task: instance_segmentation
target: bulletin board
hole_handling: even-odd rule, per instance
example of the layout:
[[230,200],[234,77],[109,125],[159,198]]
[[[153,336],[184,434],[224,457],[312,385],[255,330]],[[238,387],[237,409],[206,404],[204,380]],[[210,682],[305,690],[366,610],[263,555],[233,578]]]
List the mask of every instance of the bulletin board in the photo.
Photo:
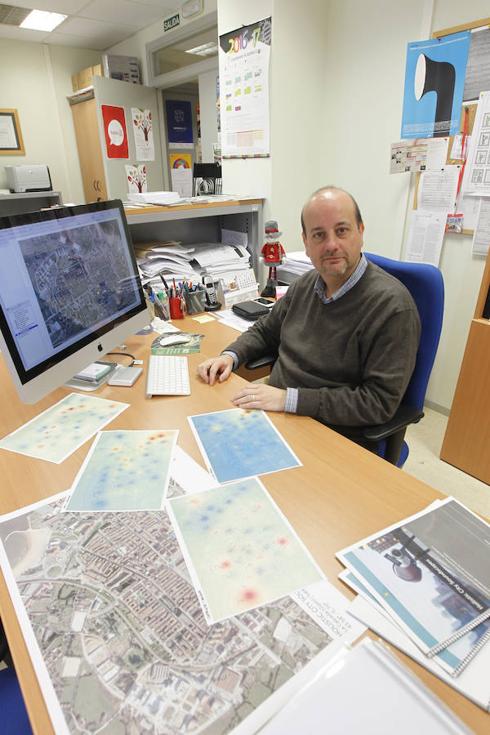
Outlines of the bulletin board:
[[[433,32],[432,39],[441,39],[447,36],[464,31],[484,30],[488,29],[489,39],[490,37],[490,17],[451,27]],[[460,123],[460,133],[463,134],[471,135],[475,119],[478,99],[478,95],[473,99],[464,101],[462,107]],[[454,136],[450,136],[446,163],[454,165],[464,165],[464,159],[451,158],[451,154],[454,140]],[[417,208],[420,178],[420,174],[417,174],[414,193],[413,208]],[[490,90],[490,51],[488,56],[485,60],[485,64],[488,65],[488,75],[489,81],[481,91],[486,91]],[[467,229],[463,227],[462,231],[458,234],[473,236],[473,229]]]

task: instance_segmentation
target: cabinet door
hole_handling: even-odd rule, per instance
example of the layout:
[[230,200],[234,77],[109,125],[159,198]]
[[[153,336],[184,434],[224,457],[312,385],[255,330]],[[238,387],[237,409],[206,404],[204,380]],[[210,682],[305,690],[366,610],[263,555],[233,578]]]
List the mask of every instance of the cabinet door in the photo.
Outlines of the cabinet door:
[[72,111],[80,163],[85,197],[87,202],[106,200],[108,197],[102,157],[102,153],[97,124],[96,109],[96,99],[90,99],[71,106]]

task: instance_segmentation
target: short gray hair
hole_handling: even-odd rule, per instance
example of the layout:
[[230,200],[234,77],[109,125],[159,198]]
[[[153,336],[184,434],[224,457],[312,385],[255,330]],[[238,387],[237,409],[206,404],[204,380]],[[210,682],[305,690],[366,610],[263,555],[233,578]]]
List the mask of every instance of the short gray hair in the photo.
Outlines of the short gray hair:
[[354,198],[350,193],[343,189],[334,185],[328,185],[319,188],[312,193],[307,201],[304,205],[301,212],[301,220],[302,232],[306,235],[306,231],[304,219],[304,210],[314,197],[324,192],[329,191],[343,192],[351,199],[354,209],[356,223],[358,228],[363,225],[363,221],[359,206]]

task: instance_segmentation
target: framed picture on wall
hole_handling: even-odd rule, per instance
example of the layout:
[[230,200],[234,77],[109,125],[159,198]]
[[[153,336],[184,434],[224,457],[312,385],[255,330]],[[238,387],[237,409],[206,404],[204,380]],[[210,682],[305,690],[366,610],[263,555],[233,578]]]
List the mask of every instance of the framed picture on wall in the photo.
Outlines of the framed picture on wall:
[[18,114],[16,109],[5,109],[0,109],[0,155],[25,155],[25,151],[23,141]]

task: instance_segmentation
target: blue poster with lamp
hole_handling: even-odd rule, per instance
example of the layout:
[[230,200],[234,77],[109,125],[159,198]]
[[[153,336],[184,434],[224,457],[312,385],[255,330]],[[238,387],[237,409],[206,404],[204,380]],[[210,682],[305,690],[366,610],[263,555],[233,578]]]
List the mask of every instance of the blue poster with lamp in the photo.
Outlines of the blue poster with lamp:
[[466,68],[471,36],[469,31],[448,35],[444,38],[408,43],[407,51],[404,98],[401,134],[401,138],[419,138],[442,137],[459,133]]
[[166,100],[165,104],[166,109],[167,132],[169,148],[193,148],[193,127],[191,102],[183,100]]

